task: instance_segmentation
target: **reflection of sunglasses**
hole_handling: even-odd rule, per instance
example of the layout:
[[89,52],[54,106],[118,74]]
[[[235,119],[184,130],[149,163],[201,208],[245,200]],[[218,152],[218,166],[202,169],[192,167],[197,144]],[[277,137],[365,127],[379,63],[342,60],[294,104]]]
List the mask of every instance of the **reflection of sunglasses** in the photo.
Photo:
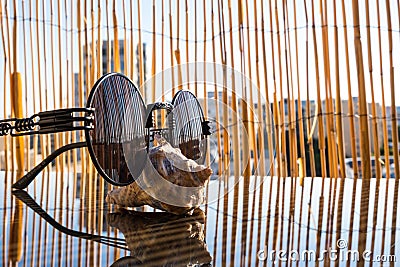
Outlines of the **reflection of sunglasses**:
[[[159,103],[151,104],[146,108],[140,93],[129,78],[119,73],[111,73],[103,76],[95,84],[91,90],[88,98],[86,108],[73,108],[42,112],[25,119],[9,119],[0,121],[0,136],[9,134],[13,136],[54,133],[78,130],[84,130],[86,141],[65,145],[55,151],[13,185],[14,189],[24,189],[32,182],[37,175],[59,155],[71,149],[87,147],[92,161],[98,172],[106,181],[114,185],[123,186],[132,183],[142,172],[146,162],[148,148],[153,138],[154,133],[161,133],[166,135],[168,140],[173,146],[182,148],[187,157],[195,160],[201,157],[198,145],[210,132],[207,121],[205,121],[201,107],[195,96],[187,91],[179,91],[174,97],[172,103]],[[166,109],[168,116],[168,129],[156,129],[153,120],[152,111]],[[128,166],[127,157],[136,166]],[[188,144],[197,144],[187,148]],[[129,150],[129,155],[125,153]]]
[[43,219],[52,226],[59,231],[67,235],[84,239],[97,242],[105,245],[110,246],[121,249],[128,250],[125,240],[124,238],[109,237],[98,235],[91,234],[73,230],[63,226],[59,223],[37,204],[35,200],[25,191],[21,190],[15,190],[11,193],[20,200],[30,208]]
[[149,212],[140,212],[128,210],[120,210],[115,213],[109,213],[107,216],[107,221],[110,226],[118,229],[125,236],[127,244],[131,252],[131,256],[120,259],[112,265],[114,266],[128,266],[126,264],[134,264],[142,266],[187,266],[191,264],[198,266],[209,266],[212,260],[211,256],[204,241],[204,230],[203,225],[205,221],[205,216],[203,211],[199,208],[194,210],[192,215],[182,216],[167,213]]
[[208,266],[212,260],[204,242],[203,228],[201,226],[205,221],[204,212],[199,209],[189,216],[181,216],[163,212],[142,212],[121,210],[115,213],[109,213],[107,216],[107,221],[110,226],[116,228],[124,234],[126,239],[90,234],[70,229],[63,226],[42,209],[26,191],[20,190],[15,190],[11,193],[24,203],[54,228],[67,235],[97,242],[108,246],[131,251],[131,256],[124,257],[116,261],[112,266],[126,266],[133,263],[140,265],[144,264],[159,265],[165,261],[180,265],[186,265],[192,262],[198,262],[200,266]]

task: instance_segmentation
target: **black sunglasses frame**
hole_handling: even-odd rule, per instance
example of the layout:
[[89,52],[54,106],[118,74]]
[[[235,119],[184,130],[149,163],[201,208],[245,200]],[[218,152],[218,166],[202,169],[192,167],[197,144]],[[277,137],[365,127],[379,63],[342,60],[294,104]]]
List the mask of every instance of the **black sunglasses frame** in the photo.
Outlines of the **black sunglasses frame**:
[[59,223],[44,210],[40,206],[26,191],[22,190],[13,190],[12,193],[15,197],[21,201],[31,209],[43,219],[52,226],[59,231],[70,236],[76,237],[88,240],[93,241],[106,245],[121,249],[129,250],[127,245],[125,239],[121,238],[104,236],[86,233],[70,229],[64,226]]
[[[0,121],[0,136],[9,134],[12,136],[20,136],[27,135],[56,133],[68,131],[85,130],[86,141],[66,145],[56,150],[47,157],[38,165],[13,184],[11,188],[18,189],[25,189],[35,178],[47,166],[61,154],[72,149],[87,147],[89,154],[98,173],[109,183],[118,186],[124,186],[132,183],[135,179],[125,182],[117,182],[108,176],[98,162],[90,136],[92,129],[93,131],[94,111],[91,105],[99,85],[107,78],[111,76],[119,76],[124,78],[128,82],[137,90],[137,89],[128,77],[120,73],[109,73],[102,76],[94,85],[88,97],[86,108],[75,108],[41,112],[28,118],[20,119],[9,119]],[[171,141],[176,142],[173,138],[173,133],[175,122],[174,116],[169,116],[172,111],[173,114],[174,103],[179,95],[186,93],[193,99],[197,99],[190,91],[182,90],[175,95],[171,103],[159,102],[147,105],[146,112],[146,118],[144,118],[145,138],[146,145],[148,150],[153,139],[154,133],[164,132],[170,137]],[[158,129],[154,124],[153,111],[164,109],[167,111],[169,129]],[[197,101],[197,107],[200,112],[199,124],[201,125],[202,138],[211,134],[209,125],[209,121],[205,120],[199,103]],[[139,97],[140,104],[145,106],[143,98]],[[75,113],[86,113],[82,116],[74,116]],[[38,126],[39,130],[33,130]]]

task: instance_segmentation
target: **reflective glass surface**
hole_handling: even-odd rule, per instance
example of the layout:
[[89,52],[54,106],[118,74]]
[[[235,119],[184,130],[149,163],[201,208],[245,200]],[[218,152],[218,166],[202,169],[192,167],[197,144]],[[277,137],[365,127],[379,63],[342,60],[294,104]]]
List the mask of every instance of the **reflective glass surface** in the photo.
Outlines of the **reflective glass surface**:
[[240,178],[228,177],[224,179],[210,181],[206,193],[210,201],[186,216],[179,216],[157,211],[149,207],[127,210],[107,205],[104,200],[110,186],[94,174],[51,173],[45,172],[24,191],[12,192],[10,185],[16,174],[1,172],[0,177],[3,194],[0,200],[0,234],[1,238],[0,265],[35,266],[127,266],[225,266],[317,266],[324,263],[330,266],[354,266],[358,264],[372,266],[396,266],[400,260],[400,234],[398,217],[398,184],[395,179],[386,179],[366,181],[349,179],[295,178],[260,177]]

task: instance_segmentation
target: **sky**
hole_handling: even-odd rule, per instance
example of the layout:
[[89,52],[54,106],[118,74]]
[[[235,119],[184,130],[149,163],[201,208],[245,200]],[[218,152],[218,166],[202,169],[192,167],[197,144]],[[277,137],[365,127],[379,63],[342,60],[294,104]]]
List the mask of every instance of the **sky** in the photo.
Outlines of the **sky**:
[[[222,1],[224,12],[219,12],[218,1],[208,1],[176,0],[171,2],[155,0],[155,23],[156,42],[153,46],[153,1],[140,1],[141,38],[147,49],[147,77],[151,76],[152,53],[156,54],[156,74],[168,68],[171,62],[171,51],[180,50],[182,63],[189,62],[215,61],[221,64],[221,38],[226,36],[226,63],[238,71],[243,71],[249,78],[251,66],[252,81],[256,84],[256,46],[255,33],[258,33],[260,84],[262,94],[267,94],[271,100],[274,89],[273,69],[275,70],[278,93],[281,84],[283,98],[287,97],[293,87],[293,93],[291,97],[305,99],[307,95],[307,82],[311,99],[316,99],[317,88],[312,29],[312,4],[314,9],[321,98],[325,97],[325,89],[324,61],[328,59],[323,56],[322,29],[326,26],[321,23],[320,4],[326,1],[287,1],[287,27],[289,34],[284,36],[283,6],[281,1],[277,1],[279,30],[276,26],[275,16],[270,22],[269,1],[264,1],[263,10],[259,1],[243,1],[244,24],[242,30],[238,19],[239,2],[233,1]],[[41,101],[30,102],[31,99],[39,99],[39,91],[30,88],[47,88],[47,94],[41,94],[42,99],[47,97],[47,105],[41,108],[51,109],[59,106],[53,99],[59,99],[60,86],[64,88],[71,85],[71,72],[79,72],[78,18],[83,26],[86,19],[89,29],[87,40],[90,44],[93,32],[97,39],[97,21],[100,16],[101,39],[114,38],[113,26],[113,1],[94,1],[93,12],[91,14],[91,1],[87,2],[87,10],[88,18],[84,16],[84,1],[80,1],[82,13],[78,16],[77,11],[78,0],[62,2],[46,0],[39,7],[39,20],[36,11],[36,3],[28,1],[17,1],[17,17],[14,16],[13,1],[2,1],[2,22],[3,36],[0,41],[0,72],[0,101],[5,104],[7,112],[10,96],[8,89],[4,95],[4,89],[9,87],[8,75],[9,69],[5,67],[7,48],[11,46],[13,23],[17,21],[17,70],[24,73],[24,99],[27,105],[26,110],[38,110]],[[348,98],[347,77],[345,56],[344,33],[348,35],[351,91],[353,97],[358,95],[358,88],[353,29],[354,27],[351,1],[343,1],[346,12],[347,27],[343,25],[342,9],[342,1],[327,1],[327,22],[331,84],[333,96],[338,87],[343,100]],[[383,82],[386,106],[390,104],[390,71],[388,41],[388,28],[385,1],[369,1],[370,25],[366,23],[365,1],[359,1],[361,38],[367,100],[371,102],[371,85],[369,81],[367,35],[367,27],[371,30],[372,71],[375,102],[382,102],[380,79],[380,56],[379,52],[377,10],[376,2],[379,2],[380,20],[381,18]],[[118,39],[133,37],[133,43],[139,42],[138,1],[121,1],[116,1],[115,15],[118,27]],[[396,56],[400,54],[399,8],[396,1],[389,1],[392,19],[395,84],[395,93],[399,92],[399,78],[400,57]],[[339,69],[339,88],[335,83],[334,7],[336,7],[338,35]],[[279,79],[278,35],[280,39],[282,80]],[[262,49],[266,52],[266,88],[264,80]],[[232,6],[232,30],[229,29],[228,2]],[[289,61],[288,72],[292,68],[293,76],[286,76],[286,50]],[[262,44],[262,13],[264,16],[265,47]],[[243,33],[243,52],[240,51],[240,33]],[[214,36],[212,32],[212,8],[214,13]],[[275,1],[272,1],[273,17],[275,14]],[[64,90],[62,98],[66,99],[70,97]],[[271,30],[273,34],[274,54],[272,50]],[[61,28],[61,42],[58,41],[58,32]],[[229,41],[230,30],[232,34],[233,46]],[[170,48],[171,30],[173,35],[172,48]],[[396,104],[400,106],[400,98],[396,96]],[[297,25],[295,25],[294,10],[296,10]],[[170,30],[170,13],[172,17],[172,27]],[[0,109],[0,115],[4,116],[4,109]],[[296,33],[298,54],[296,58]],[[240,67],[244,58],[245,68]],[[298,57],[298,73],[295,65]],[[92,26],[92,15],[96,25]],[[208,86],[208,90],[214,90],[213,86]],[[32,47],[30,36],[32,28]],[[223,30],[220,21],[224,21]],[[213,38],[216,42],[213,50]],[[300,96],[296,91],[300,87]],[[60,7],[60,18],[57,16]],[[85,37],[82,33],[82,43]],[[188,38],[186,43],[186,29]],[[178,15],[178,2],[180,7]]]

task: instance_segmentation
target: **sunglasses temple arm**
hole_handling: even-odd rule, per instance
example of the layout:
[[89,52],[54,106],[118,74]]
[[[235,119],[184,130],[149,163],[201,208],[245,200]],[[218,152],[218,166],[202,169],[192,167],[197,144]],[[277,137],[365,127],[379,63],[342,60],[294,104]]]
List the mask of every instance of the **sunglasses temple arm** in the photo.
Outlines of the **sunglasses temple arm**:
[[109,245],[123,249],[126,249],[126,244],[124,239],[118,238],[106,237],[98,235],[91,234],[73,230],[63,226],[59,223],[44,210],[39,206],[36,202],[26,191],[20,190],[14,190],[12,193],[13,195],[24,203],[36,213],[43,219],[52,226],[59,231],[65,234],[76,237],[94,241],[99,242],[106,245]]
[[21,136],[37,134],[45,134],[79,130],[89,130],[93,128],[92,126],[94,110],[89,108],[67,108],[69,109],[64,109],[40,112],[28,118],[16,118],[0,120],[0,136],[10,135],[14,137],[17,136]]
[[79,142],[77,143],[69,144],[59,148],[47,157],[38,165],[22,177],[15,183],[12,186],[12,188],[17,189],[25,189],[35,178],[41,171],[45,168],[57,157],[61,154],[67,151],[72,149],[86,147],[88,143],[84,142]]

